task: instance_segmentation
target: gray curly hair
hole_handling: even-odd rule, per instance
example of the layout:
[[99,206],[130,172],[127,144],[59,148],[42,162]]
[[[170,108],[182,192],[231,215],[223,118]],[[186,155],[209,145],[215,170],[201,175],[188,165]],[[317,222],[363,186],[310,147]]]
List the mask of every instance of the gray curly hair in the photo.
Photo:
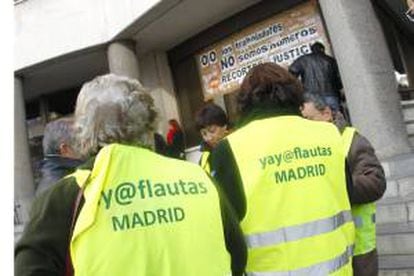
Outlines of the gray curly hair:
[[65,118],[60,118],[50,122],[45,126],[44,134],[42,142],[43,150],[43,156],[52,155],[60,155],[60,144],[64,143],[68,145],[73,149],[74,143],[73,126],[74,120],[70,116]]
[[149,147],[153,147],[153,133],[156,127],[158,114],[155,108],[153,98],[149,95],[147,90],[136,80],[112,74],[99,76],[83,85],[77,99],[75,111],[75,126],[79,153],[84,157],[88,157],[95,154],[104,146],[113,143],[119,143],[131,145],[137,145]]

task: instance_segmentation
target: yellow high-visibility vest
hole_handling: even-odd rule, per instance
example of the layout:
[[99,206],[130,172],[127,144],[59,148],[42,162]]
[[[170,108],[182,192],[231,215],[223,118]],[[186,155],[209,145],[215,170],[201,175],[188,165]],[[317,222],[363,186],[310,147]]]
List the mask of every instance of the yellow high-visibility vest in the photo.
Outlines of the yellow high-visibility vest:
[[209,175],[211,172],[210,165],[208,161],[208,159],[210,155],[210,151],[203,151],[200,160],[200,165]]
[[[210,179],[198,165],[183,161],[164,157],[146,149],[116,144],[112,144],[101,149],[97,156],[92,170],[84,188],[84,196],[85,200],[73,230],[70,247],[70,253],[75,275],[120,275],[124,276],[135,275],[192,275],[231,275],[230,256],[226,249],[218,192]],[[82,185],[85,174],[81,174],[77,179]]]
[[240,223],[248,246],[247,275],[352,275],[352,253],[354,241],[354,229],[346,187],[345,160],[340,133],[332,124],[311,121],[295,116],[284,116],[253,121],[227,137],[236,160],[243,184],[247,205],[246,214]]
[[[376,248],[376,228],[375,221],[376,207],[375,203],[369,203],[365,204],[356,204],[351,206],[351,209],[355,225],[356,236],[355,237],[355,243],[354,256],[362,255],[371,251]],[[343,132],[342,136],[344,140],[344,149],[346,154],[348,154],[351,147],[352,142],[356,129],[351,127],[346,127]]]

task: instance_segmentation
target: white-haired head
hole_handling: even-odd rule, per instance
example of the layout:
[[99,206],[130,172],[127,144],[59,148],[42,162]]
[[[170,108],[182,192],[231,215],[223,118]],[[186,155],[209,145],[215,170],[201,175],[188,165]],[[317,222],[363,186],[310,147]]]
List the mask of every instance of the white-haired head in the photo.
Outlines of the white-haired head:
[[152,97],[148,93],[146,89],[136,80],[111,74],[99,76],[88,82],[83,85],[77,99],[75,113],[75,125],[79,146],[78,150],[83,157],[87,157],[96,154],[101,147],[113,143],[119,143],[131,145],[149,146],[153,147],[153,132],[156,127],[157,118],[157,114]]
[[61,155],[65,157],[71,157],[75,158],[76,155],[74,150],[75,142],[73,127],[74,119],[71,117],[63,117],[50,122],[46,124],[42,141],[43,151],[43,156],[57,155]]

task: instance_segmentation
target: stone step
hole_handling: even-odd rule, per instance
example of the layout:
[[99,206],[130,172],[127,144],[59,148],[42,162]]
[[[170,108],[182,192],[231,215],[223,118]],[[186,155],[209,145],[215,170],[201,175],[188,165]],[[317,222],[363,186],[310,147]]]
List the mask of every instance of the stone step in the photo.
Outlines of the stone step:
[[408,101],[412,99],[414,99],[414,89],[409,87],[399,87],[399,91],[398,91],[401,97],[402,101]]
[[380,271],[379,275],[384,276],[414,276],[414,153],[399,156],[382,162],[387,179],[387,188],[383,198],[377,202],[377,248],[379,256],[379,265]]
[[377,249],[379,255],[414,255],[414,233],[410,232],[405,233],[398,233],[382,234],[377,236]]
[[378,225],[382,224],[393,223],[404,223],[408,222],[408,209],[404,202],[399,204],[379,205],[377,205],[376,220],[376,221]]
[[405,121],[406,126],[407,130],[407,131],[409,138],[413,135],[414,135],[414,120],[408,120],[410,121]]
[[409,254],[411,255],[379,255],[378,259],[379,261],[379,269],[382,270],[407,270],[411,269],[414,273],[414,254]]
[[382,224],[393,223],[405,223],[414,222],[414,194],[409,196],[403,197],[396,197],[384,198],[378,201],[377,204],[376,220],[378,225]]
[[408,109],[406,108],[414,107],[414,99],[408,99],[410,100],[405,100],[401,101],[401,106],[402,104],[403,109]]
[[401,105],[403,110],[405,110],[409,109],[414,108],[414,99],[409,99],[411,100],[405,100],[401,101]]
[[414,100],[407,100],[401,102],[402,110],[404,121],[406,125],[408,136],[409,141],[412,147],[414,148]]
[[379,276],[414,276],[414,269],[412,270],[380,270],[379,272]]
[[407,234],[411,233],[414,234],[414,222],[409,222],[411,223],[395,223],[381,224],[377,225],[376,230],[377,236],[380,236],[390,234]]
[[414,194],[412,193],[410,193],[404,196],[388,197],[384,197],[377,201],[377,206],[379,205],[383,206],[390,205],[396,205],[406,203],[413,201],[414,201]]
[[382,198],[383,200],[386,199],[396,197],[404,197],[414,195],[414,176],[409,176],[407,177],[401,178],[393,180],[387,180],[387,187],[385,192]]
[[412,148],[414,149],[414,133],[413,135],[409,135],[408,137],[409,143],[410,143]]
[[401,179],[402,178],[406,178],[414,175],[414,153],[408,153],[406,154],[402,154],[395,157],[384,160],[383,159],[381,163],[384,169],[385,175],[388,181]]
[[414,258],[414,222],[408,223],[390,223],[381,225],[377,225],[377,248],[380,259],[380,268],[384,269],[409,268],[414,269],[414,262],[407,262],[413,258]]

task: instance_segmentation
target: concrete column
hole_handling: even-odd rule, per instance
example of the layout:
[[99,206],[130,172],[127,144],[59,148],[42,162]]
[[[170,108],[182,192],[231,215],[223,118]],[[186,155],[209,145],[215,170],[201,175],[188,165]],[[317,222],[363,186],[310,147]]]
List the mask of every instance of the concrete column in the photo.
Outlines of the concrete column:
[[34,194],[34,185],[33,174],[31,165],[27,131],[23,94],[23,90],[22,81],[15,77],[14,84],[14,142],[14,186],[15,206],[14,208],[15,224],[20,225],[28,221],[28,215],[30,207]]
[[353,124],[370,140],[380,158],[386,158],[409,152],[410,150],[407,134],[402,115],[400,100],[397,90],[397,85],[394,75],[394,71],[384,36],[370,1],[352,0],[321,0],[319,1],[329,34],[335,55],[337,59]]
[[107,52],[108,61],[109,65],[109,69],[110,73],[113,73],[119,75],[125,76],[136,79],[139,79],[139,68],[137,58],[135,52],[135,43],[132,41],[117,41],[119,42],[114,42],[109,45]]
[[146,69],[142,71],[140,78],[142,81],[143,85],[151,89],[153,93],[152,95],[160,114],[159,132],[165,136],[168,126],[168,120],[174,118],[180,120],[172,75],[168,62],[167,56],[165,52],[155,52],[151,53],[147,53],[145,56],[139,58],[140,67]]

